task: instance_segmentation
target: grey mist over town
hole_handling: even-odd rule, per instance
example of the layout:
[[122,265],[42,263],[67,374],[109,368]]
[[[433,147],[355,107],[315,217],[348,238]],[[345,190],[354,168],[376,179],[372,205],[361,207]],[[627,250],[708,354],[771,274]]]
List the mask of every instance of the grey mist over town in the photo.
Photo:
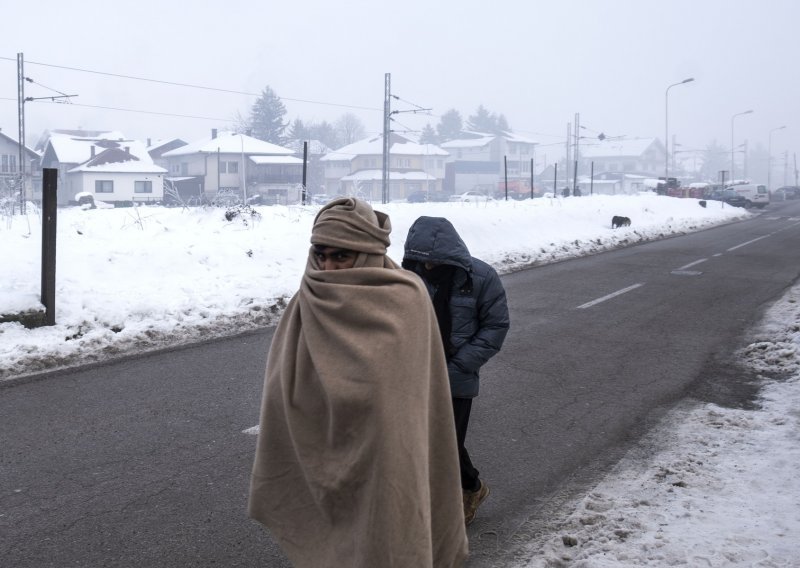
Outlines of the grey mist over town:
[[383,132],[385,74],[391,74],[392,131],[418,138],[428,124],[434,129],[448,110],[457,110],[465,122],[481,107],[501,118],[515,135],[536,143],[535,171],[566,158],[568,132],[574,146],[576,122],[581,150],[625,140],[668,138],[677,173],[692,177],[713,154],[719,158],[706,173],[729,168],[732,148],[738,169],[757,183],[765,183],[770,152],[777,184],[794,184],[794,156],[800,141],[800,78],[794,69],[797,62],[796,27],[800,17],[800,4],[792,0],[563,1],[545,2],[454,0],[389,3],[360,1],[254,2],[231,0],[223,4],[139,1],[110,7],[107,2],[46,1],[7,6],[1,58],[0,129],[17,139],[17,53],[25,54],[25,96],[36,99],[25,104],[26,143],[32,148],[46,131],[60,129],[119,132],[139,141],[178,138],[190,142],[217,131],[238,129],[265,87],[270,87],[286,107],[286,122],[335,123],[345,115],[359,119],[366,137]]

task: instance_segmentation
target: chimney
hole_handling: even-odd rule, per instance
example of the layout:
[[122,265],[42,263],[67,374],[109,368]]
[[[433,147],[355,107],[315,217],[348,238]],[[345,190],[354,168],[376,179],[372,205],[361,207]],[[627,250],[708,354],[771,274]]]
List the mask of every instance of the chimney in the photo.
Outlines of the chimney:
[[217,137],[217,129],[215,128],[211,130],[211,135],[212,139],[216,139]]
[[147,147],[150,147],[152,145],[151,140],[150,138],[147,138]]
[[91,150],[91,158],[94,158],[95,156],[95,146],[93,145],[92,144],[90,148]]
[[130,154],[130,147],[125,145],[124,150],[126,154]]

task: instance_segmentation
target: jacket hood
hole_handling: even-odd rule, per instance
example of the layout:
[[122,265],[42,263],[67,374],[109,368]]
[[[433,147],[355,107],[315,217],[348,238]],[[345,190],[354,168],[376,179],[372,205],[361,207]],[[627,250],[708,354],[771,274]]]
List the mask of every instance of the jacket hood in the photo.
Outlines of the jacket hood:
[[404,266],[406,261],[429,262],[437,264],[444,264],[453,265],[463,269],[468,273],[472,271],[472,258],[467,247],[460,237],[453,225],[446,218],[421,216],[414,222],[409,231],[404,248]]

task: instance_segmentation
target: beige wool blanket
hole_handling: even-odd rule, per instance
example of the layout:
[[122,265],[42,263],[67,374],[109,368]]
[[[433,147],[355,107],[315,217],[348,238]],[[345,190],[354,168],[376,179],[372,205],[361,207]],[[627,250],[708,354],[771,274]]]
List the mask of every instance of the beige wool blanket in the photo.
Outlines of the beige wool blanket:
[[268,358],[249,504],[249,515],[266,525],[295,567],[419,568],[461,566],[467,554],[467,547],[452,409],[445,360],[435,316],[426,289],[415,274],[402,270],[385,255],[381,266],[325,271],[317,270],[312,254],[299,291],[290,302],[274,336]]

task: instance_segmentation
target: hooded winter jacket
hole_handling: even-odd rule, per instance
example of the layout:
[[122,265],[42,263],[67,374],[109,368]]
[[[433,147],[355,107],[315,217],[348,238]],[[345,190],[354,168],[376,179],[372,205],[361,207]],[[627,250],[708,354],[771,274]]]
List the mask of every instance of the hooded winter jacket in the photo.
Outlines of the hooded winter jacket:
[[491,266],[480,260],[471,256],[467,247],[451,223],[444,218],[422,216],[416,220],[410,229],[405,245],[403,267],[415,272],[423,278],[432,300],[436,292],[436,286],[427,273],[423,263],[455,266],[448,303],[451,321],[447,362],[451,393],[454,398],[473,398],[479,394],[479,369],[501,349],[510,325],[505,291],[498,275]]

